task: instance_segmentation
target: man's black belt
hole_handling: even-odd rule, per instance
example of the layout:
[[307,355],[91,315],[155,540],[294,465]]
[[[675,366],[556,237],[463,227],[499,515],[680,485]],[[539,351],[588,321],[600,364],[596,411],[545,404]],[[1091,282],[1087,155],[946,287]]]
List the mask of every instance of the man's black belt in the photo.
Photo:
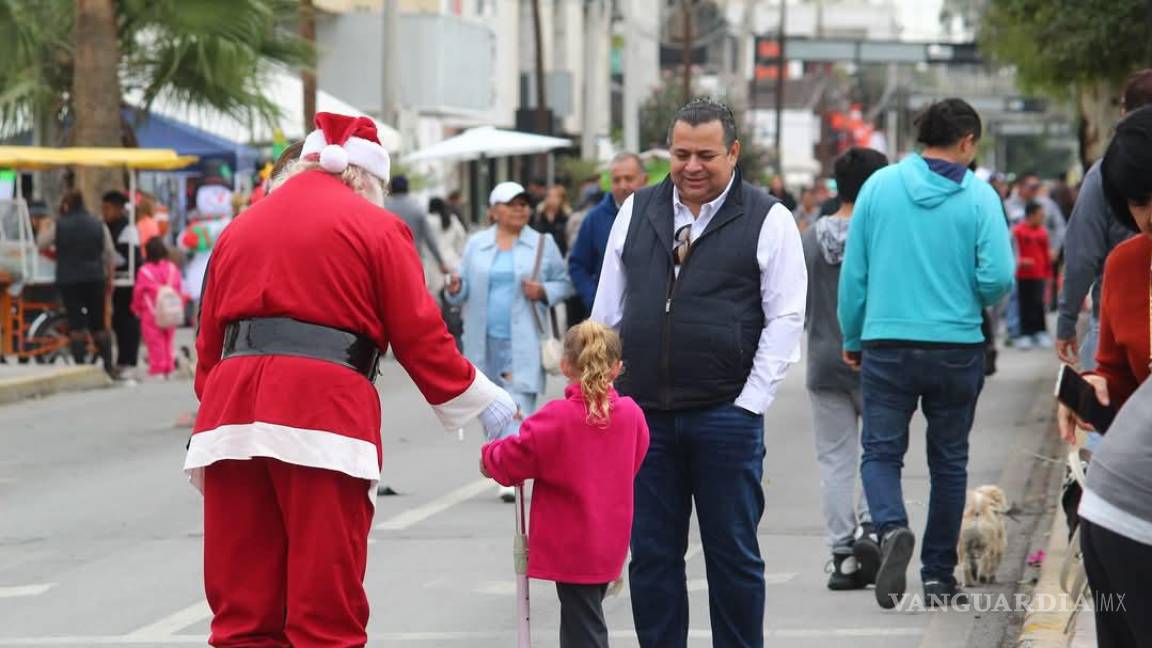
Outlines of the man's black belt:
[[380,354],[375,342],[365,336],[334,328],[279,317],[241,320],[227,325],[221,359],[245,356],[289,356],[309,358],[335,363],[357,372],[374,382],[377,374],[377,365]]

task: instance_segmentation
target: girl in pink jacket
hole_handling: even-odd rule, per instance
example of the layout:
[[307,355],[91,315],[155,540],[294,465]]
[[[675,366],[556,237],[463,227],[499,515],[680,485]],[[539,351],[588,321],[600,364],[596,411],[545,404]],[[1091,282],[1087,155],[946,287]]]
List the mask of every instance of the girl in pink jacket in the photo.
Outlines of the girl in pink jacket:
[[175,328],[182,324],[184,303],[186,299],[182,286],[182,277],[178,268],[169,258],[169,252],[160,237],[153,237],[145,246],[146,262],[137,273],[130,310],[140,319],[142,336],[148,353],[149,375],[166,377],[175,370],[174,345]]
[[622,370],[620,339],[612,329],[588,320],[567,332],[561,368],[569,382],[564,399],[551,402],[523,422],[519,435],[492,442],[482,449],[481,471],[506,487],[534,478],[529,528],[528,577],[556,582],[561,606],[561,647],[608,647],[602,603],[608,585],[621,575],[628,549],[633,515],[633,481],[648,448],[649,434],[643,412],[631,398],[619,397],[611,385]]

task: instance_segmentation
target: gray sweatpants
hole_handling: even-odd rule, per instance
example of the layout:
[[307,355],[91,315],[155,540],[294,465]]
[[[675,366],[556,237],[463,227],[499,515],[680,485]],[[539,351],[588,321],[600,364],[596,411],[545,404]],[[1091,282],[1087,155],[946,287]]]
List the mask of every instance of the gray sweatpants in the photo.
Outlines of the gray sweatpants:
[[859,476],[860,458],[860,418],[862,414],[861,391],[809,390],[813,416],[814,436],[821,481],[823,510],[825,518],[826,542],[829,548],[851,544],[857,525],[871,520]]

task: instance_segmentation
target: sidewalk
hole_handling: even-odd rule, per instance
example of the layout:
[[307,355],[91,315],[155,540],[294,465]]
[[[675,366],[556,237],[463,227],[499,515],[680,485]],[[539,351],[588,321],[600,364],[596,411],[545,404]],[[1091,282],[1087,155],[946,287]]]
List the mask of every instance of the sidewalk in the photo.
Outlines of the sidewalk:
[[58,364],[44,365],[31,363],[27,364],[0,364],[0,406],[31,398],[42,397],[65,391],[77,391],[111,386],[112,382],[101,368],[95,365],[79,366]]

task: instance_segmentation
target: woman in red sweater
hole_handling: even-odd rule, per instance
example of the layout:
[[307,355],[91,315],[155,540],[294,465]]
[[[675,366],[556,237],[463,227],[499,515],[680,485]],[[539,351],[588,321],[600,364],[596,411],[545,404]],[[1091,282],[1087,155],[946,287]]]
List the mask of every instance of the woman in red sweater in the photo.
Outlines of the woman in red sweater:
[[561,648],[608,647],[608,636],[601,606],[608,584],[620,577],[627,554],[633,515],[633,481],[648,449],[649,435],[643,412],[631,398],[619,397],[611,386],[622,370],[620,340],[613,330],[589,319],[568,331],[561,368],[570,381],[563,400],[553,401],[524,421],[519,434],[488,444],[482,450],[481,471],[506,487],[534,478],[529,532],[528,577],[556,582],[561,605]]
[[[1100,330],[1096,370],[1083,375],[1093,386],[1101,403],[1119,409],[1149,376],[1152,363],[1152,304],[1152,182],[1148,177],[1152,172],[1152,155],[1137,146],[1124,150],[1114,145],[1102,165],[1105,192],[1113,206],[1113,213],[1131,229],[1142,233],[1116,247],[1107,258],[1102,283],[1100,310]],[[1058,419],[1061,435],[1069,443],[1075,442],[1075,426],[1091,431],[1091,426],[1078,420],[1067,407],[1061,405]],[[1132,114],[1125,122],[1138,115],[1152,127],[1152,107]],[[1125,159],[1122,154],[1146,156],[1144,160]],[[1145,138],[1152,145],[1152,131]]]

